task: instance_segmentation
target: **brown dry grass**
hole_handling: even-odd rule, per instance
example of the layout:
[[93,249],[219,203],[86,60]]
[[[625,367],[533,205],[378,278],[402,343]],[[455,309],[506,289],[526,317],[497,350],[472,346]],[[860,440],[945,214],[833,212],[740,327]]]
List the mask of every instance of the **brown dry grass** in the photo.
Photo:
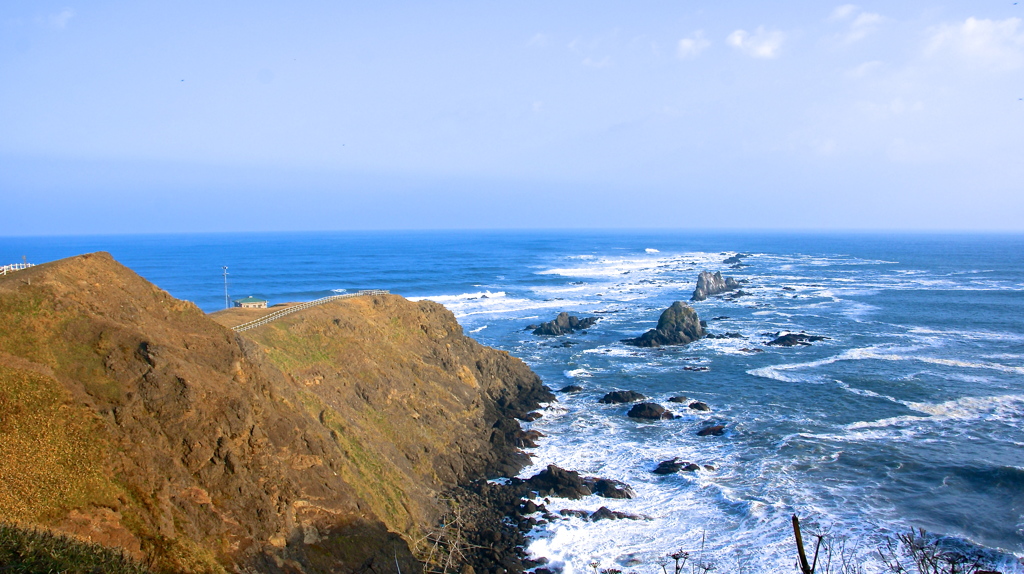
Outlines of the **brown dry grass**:
[[101,423],[92,412],[71,402],[67,393],[56,380],[35,372],[0,365],[0,520],[45,523],[53,521],[70,508],[77,508],[90,504],[113,505],[120,490],[107,478],[104,470],[104,454],[107,447],[102,432]]

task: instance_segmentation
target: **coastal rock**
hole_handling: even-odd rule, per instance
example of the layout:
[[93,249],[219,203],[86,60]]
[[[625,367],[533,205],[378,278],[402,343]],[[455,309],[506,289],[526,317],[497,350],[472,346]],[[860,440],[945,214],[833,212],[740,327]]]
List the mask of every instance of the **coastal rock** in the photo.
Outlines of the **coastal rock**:
[[676,301],[660,315],[657,327],[634,339],[625,339],[624,343],[640,347],[655,347],[669,345],[684,345],[701,338],[705,335],[704,328],[695,311],[685,303]]
[[[598,319],[597,317],[589,317],[581,319],[575,316],[571,316],[566,312],[562,312],[552,321],[543,323],[533,329],[532,334],[539,335],[557,336],[572,333],[579,329],[586,329],[594,325]],[[533,327],[533,325],[526,327],[528,328]]]
[[636,495],[628,484],[614,480],[595,477],[583,477],[578,472],[563,469],[554,465],[549,465],[546,469],[521,483],[525,489],[535,491],[541,496],[554,496],[572,499],[577,499],[594,494],[608,498],[632,498]]
[[782,335],[776,333],[777,337],[773,340],[765,344],[771,346],[781,346],[790,347],[798,345],[808,346],[813,342],[825,340],[829,340],[829,337],[811,335],[804,333],[789,333]]
[[631,408],[627,415],[632,418],[636,418],[650,420],[665,420],[675,418],[672,413],[660,405],[653,403],[641,403]]
[[706,337],[710,339],[724,339],[745,338],[742,334],[738,332],[727,332],[723,334],[707,334]]
[[723,278],[721,272],[711,273],[703,270],[698,276],[696,287],[691,297],[691,301],[701,301],[705,300],[710,296],[731,291],[739,287],[739,282],[730,277]]
[[705,403],[700,401],[693,401],[688,407],[693,410],[705,412],[710,410],[709,406]]
[[678,403],[685,403],[689,400],[687,397],[683,396],[679,395],[681,396],[674,396],[669,398],[667,402]]
[[617,499],[630,499],[635,498],[635,493],[629,485],[623,482],[603,478],[592,481],[588,478],[583,481],[592,489],[593,493],[606,498]]
[[559,390],[559,392],[568,393],[574,393],[579,392],[584,390],[582,386],[576,385],[567,385]]
[[725,425],[712,425],[701,429],[697,432],[697,436],[722,436],[725,431]]
[[694,472],[701,469],[699,465],[688,461],[680,461],[677,456],[672,459],[660,462],[657,468],[655,468],[652,472],[656,474],[664,475],[677,473],[681,471],[688,472]]
[[740,264],[743,258],[749,257],[749,254],[742,253],[738,253],[734,255],[725,259],[722,263],[728,265]]
[[597,402],[604,404],[620,404],[636,402],[647,398],[645,395],[631,390],[625,391],[617,391],[609,392]]
[[600,507],[598,510],[591,514],[589,518],[591,521],[595,521],[603,519],[611,519],[615,520],[620,519],[626,519],[637,520],[641,518],[639,516],[617,511],[613,511],[605,507]]

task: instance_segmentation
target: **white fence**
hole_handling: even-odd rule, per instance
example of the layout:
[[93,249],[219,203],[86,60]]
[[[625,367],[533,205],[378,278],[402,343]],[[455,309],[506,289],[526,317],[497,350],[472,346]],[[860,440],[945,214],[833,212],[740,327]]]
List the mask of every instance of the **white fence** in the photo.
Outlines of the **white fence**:
[[0,266],[0,276],[6,275],[11,272],[23,269],[34,266],[34,264],[28,263],[16,263],[14,264]]
[[252,321],[233,327],[233,331],[240,332],[266,324],[291,313],[336,300],[360,296],[390,294],[389,290],[362,290],[355,293],[336,295],[330,296],[291,306],[281,310],[273,312],[256,320]]

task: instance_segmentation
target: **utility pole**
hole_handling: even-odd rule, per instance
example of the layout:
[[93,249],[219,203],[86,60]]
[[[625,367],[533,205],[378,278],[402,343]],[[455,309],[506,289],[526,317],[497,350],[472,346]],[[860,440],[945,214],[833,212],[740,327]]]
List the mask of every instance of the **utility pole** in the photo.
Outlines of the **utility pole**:
[[229,302],[228,287],[228,282],[227,278],[228,274],[227,270],[228,268],[227,266],[223,266],[224,287],[225,309],[228,309],[230,306]]

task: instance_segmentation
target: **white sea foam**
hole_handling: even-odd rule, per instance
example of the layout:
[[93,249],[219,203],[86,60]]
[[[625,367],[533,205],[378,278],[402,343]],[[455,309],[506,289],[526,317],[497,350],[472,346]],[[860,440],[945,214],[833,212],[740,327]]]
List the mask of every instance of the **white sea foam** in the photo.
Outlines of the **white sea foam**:
[[578,368],[579,369],[568,370],[563,373],[565,377],[570,378],[588,378],[592,376],[592,373],[586,369]]
[[471,333],[475,333],[480,332],[487,328],[487,324],[482,326],[478,327],[469,331]]

